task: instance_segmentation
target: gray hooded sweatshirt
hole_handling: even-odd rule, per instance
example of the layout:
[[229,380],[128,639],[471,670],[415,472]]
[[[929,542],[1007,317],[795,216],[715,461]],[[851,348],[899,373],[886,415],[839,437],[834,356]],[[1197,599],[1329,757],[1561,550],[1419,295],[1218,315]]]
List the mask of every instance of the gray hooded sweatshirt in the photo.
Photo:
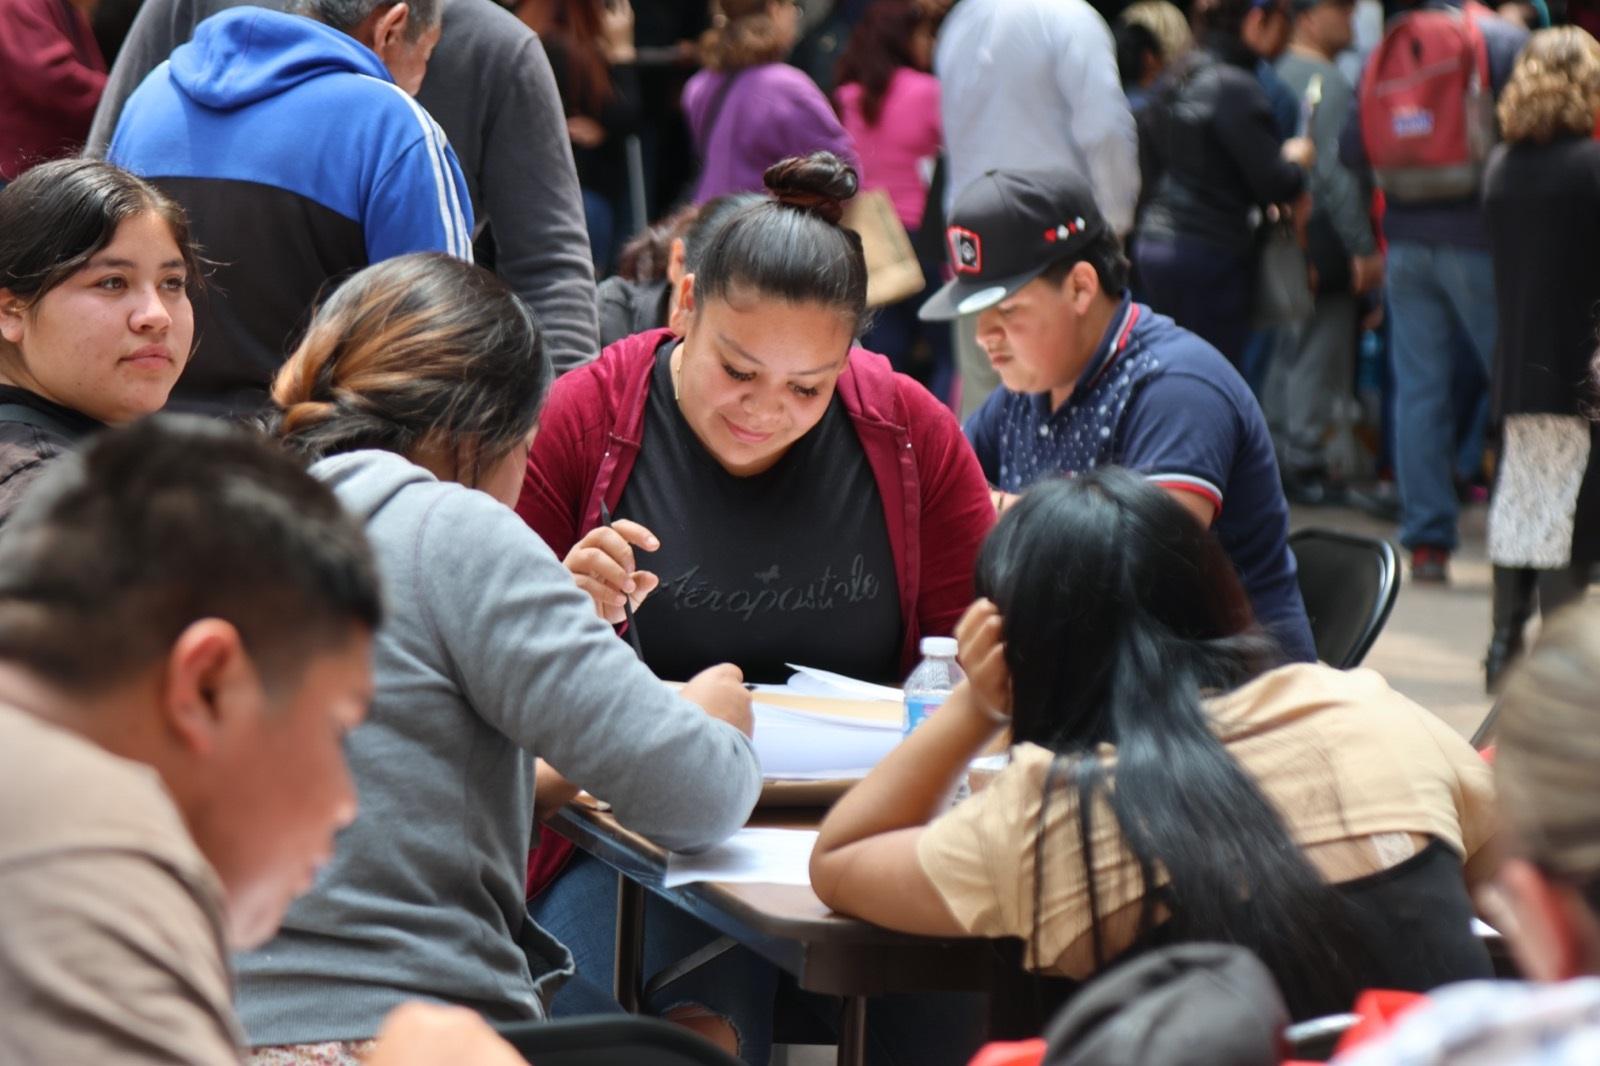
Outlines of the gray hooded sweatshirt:
[[742,826],[760,793],[761,771],[746,737],[665,688],[615,635],[549,548],[510,510],[484,493],[439,480],[392,452],[362,451],[325,459],[311,468],[364,523],[381,568],[388,617],[375,645],[376,693],[367,722],[351,734],[347,750],[361,809],[314,888],[292,906],[276,939],[236,959],[239,1013],[254,1046],[370,1038],[389,1009],[417,996],[463,1004],[502,1022],[543,1017],[541,994],[572,969],[569,953],[525,915],[524,884],[533,820],[534,757],[543,757],[571,780],[609,801],[621,821],[671,849],[702,849]]

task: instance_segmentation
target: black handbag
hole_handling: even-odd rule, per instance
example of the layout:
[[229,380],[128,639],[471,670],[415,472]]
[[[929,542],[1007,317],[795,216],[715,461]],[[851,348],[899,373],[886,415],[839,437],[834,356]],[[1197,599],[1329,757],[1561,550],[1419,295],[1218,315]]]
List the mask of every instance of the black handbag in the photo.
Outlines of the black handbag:
[[1314,298],[1310,288],[1306,257],[1291,222],[1285,217],[1262,225],[1260,232],[1255,301],[1253,318],[1256,328],[1265,329],[1294,324],[1309,318],[1313,312]]

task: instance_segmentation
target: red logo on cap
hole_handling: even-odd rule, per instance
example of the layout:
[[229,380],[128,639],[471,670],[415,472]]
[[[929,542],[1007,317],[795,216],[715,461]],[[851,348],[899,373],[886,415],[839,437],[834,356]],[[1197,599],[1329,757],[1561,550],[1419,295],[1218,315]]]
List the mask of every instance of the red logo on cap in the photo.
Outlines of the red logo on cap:
[[952,266],[956,274],[980,274],[982,270],[982,244],[980,236],[974,232],[958,226],[950,226],[947,231],[947,236]]

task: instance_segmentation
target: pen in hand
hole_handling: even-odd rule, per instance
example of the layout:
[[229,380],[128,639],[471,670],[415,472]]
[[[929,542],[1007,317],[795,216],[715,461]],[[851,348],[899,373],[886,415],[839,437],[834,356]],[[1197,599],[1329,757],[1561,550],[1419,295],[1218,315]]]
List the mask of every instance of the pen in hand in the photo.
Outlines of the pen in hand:
[[[628,640],[636,655],[641,661],[645,659],[632,606],[631,596],[624,594],[624,622]],[[602,524],[608,526],[612,525],[612,518],[607,505],[603,499],[600,503],[600,519]]]

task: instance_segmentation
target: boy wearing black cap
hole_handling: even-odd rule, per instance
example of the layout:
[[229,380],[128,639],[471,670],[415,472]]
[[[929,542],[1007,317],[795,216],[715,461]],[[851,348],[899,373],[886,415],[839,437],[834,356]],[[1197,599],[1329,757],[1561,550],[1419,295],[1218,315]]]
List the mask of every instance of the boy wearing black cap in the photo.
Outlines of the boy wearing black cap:
[[1209,344],[1130,298],[1127,260],[1086,185],[1068,174],[1026,171],[990,171],[962,192],[949,218],[947,245],[956,277],[922,307],[925,320],[977,315],[977,337],[1003,383],[964,427],[991,484],[1003,494],[1016,494],[1042,478],[1115,464],[1139,471],[1168,490],[1216,534],[1240,573],[1260,622],[1278,639],[1289,659],[1312,661],[1316,656],[1287,541],[1288,513],[1268,431],[1256,400],[1232,366]]

